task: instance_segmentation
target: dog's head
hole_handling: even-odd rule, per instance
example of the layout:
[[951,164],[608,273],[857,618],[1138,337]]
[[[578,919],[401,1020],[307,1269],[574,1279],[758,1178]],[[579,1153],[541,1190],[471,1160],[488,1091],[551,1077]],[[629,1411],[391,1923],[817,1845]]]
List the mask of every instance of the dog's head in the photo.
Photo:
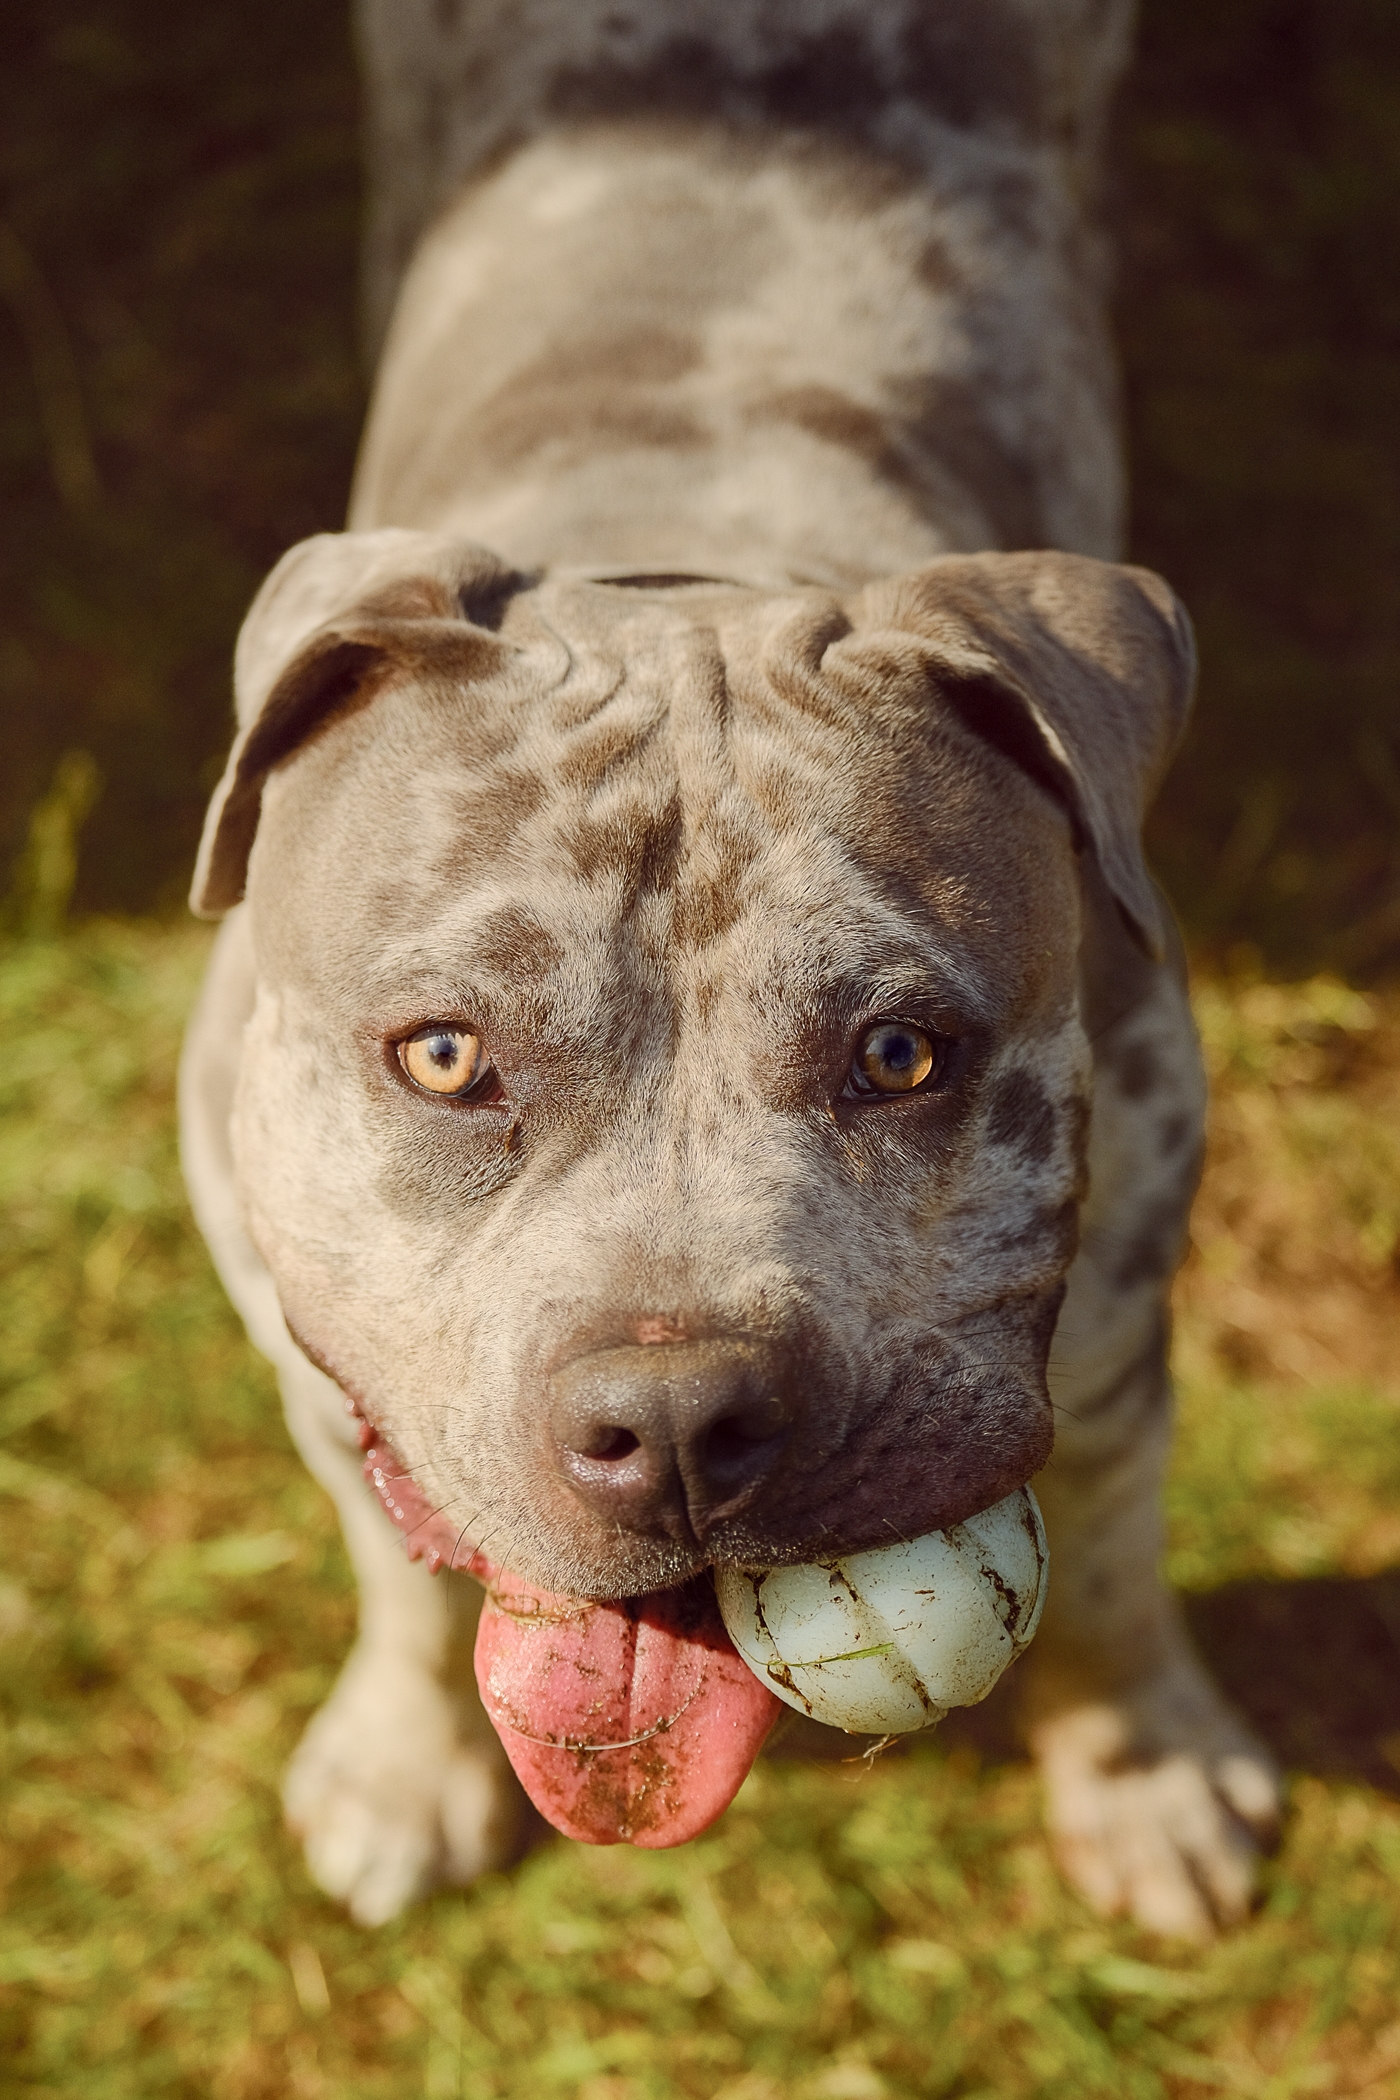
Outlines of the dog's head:
[[944,1526],[998,1499],[1044,1463],[1052,1438],[1044,1370],[1082,1195],[1090,1057],[1076,997],[1081,855],[1090,856],[1142,947],[1161,939],[1137,830],[1190,696],[1190,633],[1168,590],[1146,573],[1055,554],[954,557],[850,597],[671,578],[529,581],[458,541],[386,531],[312,540],[288,555],[255,602],[237,652],[240,735],[206,827],[194,902],[214,914],[248,896],[259,970],[234,1122],[241,1201],[295,1333],[394,1442],[423,1491],[493,1557],[551,1588],[608,1598],[653,1589],[716,1559],[767,1565],[820,1558]]

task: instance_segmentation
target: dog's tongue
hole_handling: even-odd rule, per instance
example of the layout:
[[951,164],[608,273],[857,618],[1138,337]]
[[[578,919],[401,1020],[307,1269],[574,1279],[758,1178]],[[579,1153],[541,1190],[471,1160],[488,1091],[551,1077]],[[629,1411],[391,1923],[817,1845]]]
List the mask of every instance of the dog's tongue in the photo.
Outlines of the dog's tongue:
[[557,1829],[584,1842],[661,1848],[684,1842],[706,1828],[731,1801],[783,1707],[740,1659],[724,1629],[708,1574],[678,1588],[606,1605],[551,1596],[500,1572],[489,1584],[476,1642],[476,1673],[483,1701],[522,1783],[539,1810]]
[[474,1657],[482,1700],[519,1778],[540,1812],[562,1833],[585,1842],[662,1848],[682,1843],[706,1828],[729,1805],[783,1706],[739,1658],[724,1628],[708,1574],[681,1587],[604,1605],[557,1596],[520,1581],[484,1558],[431,1506],[385,1441],[364,1425],[365,1474],[405,1539],[411,1557],[470,1572],[487,1586]]

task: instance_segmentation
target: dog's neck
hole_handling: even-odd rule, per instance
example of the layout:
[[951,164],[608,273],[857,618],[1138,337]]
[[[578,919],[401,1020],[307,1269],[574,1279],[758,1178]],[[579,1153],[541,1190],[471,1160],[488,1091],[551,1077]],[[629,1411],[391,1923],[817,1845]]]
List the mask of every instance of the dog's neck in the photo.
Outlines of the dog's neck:
[[1127,1],[883,0],[879,8],[789,0],[537,0],[522,31],[517,10],[366,0],[361,28],[383,88],[374,109],[370,273],[381,304],[422,221],[441,212],[407,272],[360,464],[351,522],[459,529],[519,561],[671,568],[848,584],[955,549],[1055,545],[1103,555],[1118,553],[1122,504],[1113,370],[1103,325],[1101,251],[1087,206],[1104,106],[1126,45]]

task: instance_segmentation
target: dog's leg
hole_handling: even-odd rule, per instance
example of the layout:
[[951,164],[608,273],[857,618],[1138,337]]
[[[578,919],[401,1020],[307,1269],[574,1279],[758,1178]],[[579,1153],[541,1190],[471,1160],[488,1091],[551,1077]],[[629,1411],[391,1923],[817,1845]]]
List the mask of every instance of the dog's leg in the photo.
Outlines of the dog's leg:
[[359,1637],[330,1698],[313,1720],[289,1767],[283,1793],[289,1821],[303,1839],[312,1876],[362,1923],[381,1923],[437,1881],[464,1883],[513,1856],[523,1827],[524,1799],[476,1694],[470,1656],[481,1592],[468,1578],[430,1576],[407,1559],[400,1540],[364,1485],[354,1431],[338,1388],[300,1354],[287,1332],[272,1280],[238,1218],[228,1131],[243,1024],[252,1003],[253,959],[243,912],[227,920],[187,1041],[181,1076],[182,1150],[197,1217],[226,1286],[256,1345],[278,1371],[290,1432],[305,1462],[334,1502],[360,1590]]
[[1027,1663],[1027,1705],[1031,1739],[1043,1768],[1050,1829],[1063,1872],[1093,1906],[1106,1914],[1126,1914],[1162,1933],[1198,1939],[1245,1914],[1253,1886],[1257,1845],[1272,1837],[1280,1806],[1272,1763],[1210,1681],[1191,1648],[1176,1601],[1160,1580],[1160,1492],[1171,1437],[1165,1352],[1158,1344],[1129,1375],[1096,1427],[1098,1449],[1079,1450],[1071,1433],[1038,1485],[1050,1540],[1052,1576],[1045,1617]]
[[357,1641],[328,1702],[314,1718],[288,1768],[283,1791],[289,1824],[303,1837],[310,1872],[363,1923],[381,1923],[438,1881],[463,1884],[513,1856],[522,1826],[523,1798],[477,1696],[471,1658],[482,1592],[468,1577],[429,1576],[421,1563],[408,1562],[401,1542],[365,1489],[357,1450],[348,1448],[340,1431],[344,1404],[337,1388],[310,1364],[285,1361],[278,1365],[288,1424],[301,1456],[335,1503],[359,1587],[360,1623]]
[[1198,1938],[1243,1914],[1251,1897],[1257,1846],[1272,1837],[1279,1811],[1279,1782],[1269,1758],[1215,1688],[1191,1648],[1177,1604],[1161,1580],[1161,1489],[1170,1447],[1167,1295],[1193,1188],[1204,1092],[1184,988],[1176,974],[1158,971],[1125,1018],[1098,1032],[1088,1200],[1083,1236],[1050,1362],[1057,1421],[1055,1459],[1037,1483],[1050,1539],[1050,1590],[1043,1624],[1023,1667],[1030,1735],[1045,1774],[1049,1823],[1063,1870],[1094,1907],[1165,1933]]

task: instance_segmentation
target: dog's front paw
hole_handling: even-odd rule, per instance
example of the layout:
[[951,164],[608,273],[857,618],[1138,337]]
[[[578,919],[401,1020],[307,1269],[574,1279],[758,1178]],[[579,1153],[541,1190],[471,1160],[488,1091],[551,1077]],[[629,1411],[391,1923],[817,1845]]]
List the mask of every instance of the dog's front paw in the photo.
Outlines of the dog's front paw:
[[1165,1935],[1201,1941],[1247,1915],[1260,1854],[1276,1836],[1282,1800],[1278,1773],[1267,1755],[1193,1663],[1185,1663],[1122,1700],[1079,1705],[1043,1718],[1032,1732],[1047,1791],[1047,1821],[1060,1865],[1071,1885],[1101,1914],[1129,1916],[1142,1926]]
[[430,1672],[381,1650],[356,1650],[329,1700],[311,1723],[288,1768],[282,1792],[288,1823],[303,1840],[309,1871],[323,1890],[344,1902],[359,1924],[382,1924],[441,1881],[463,1885],[514,1856],[522,1823],[523,1796],[493,1738],[463,1742],[452,1700]]

